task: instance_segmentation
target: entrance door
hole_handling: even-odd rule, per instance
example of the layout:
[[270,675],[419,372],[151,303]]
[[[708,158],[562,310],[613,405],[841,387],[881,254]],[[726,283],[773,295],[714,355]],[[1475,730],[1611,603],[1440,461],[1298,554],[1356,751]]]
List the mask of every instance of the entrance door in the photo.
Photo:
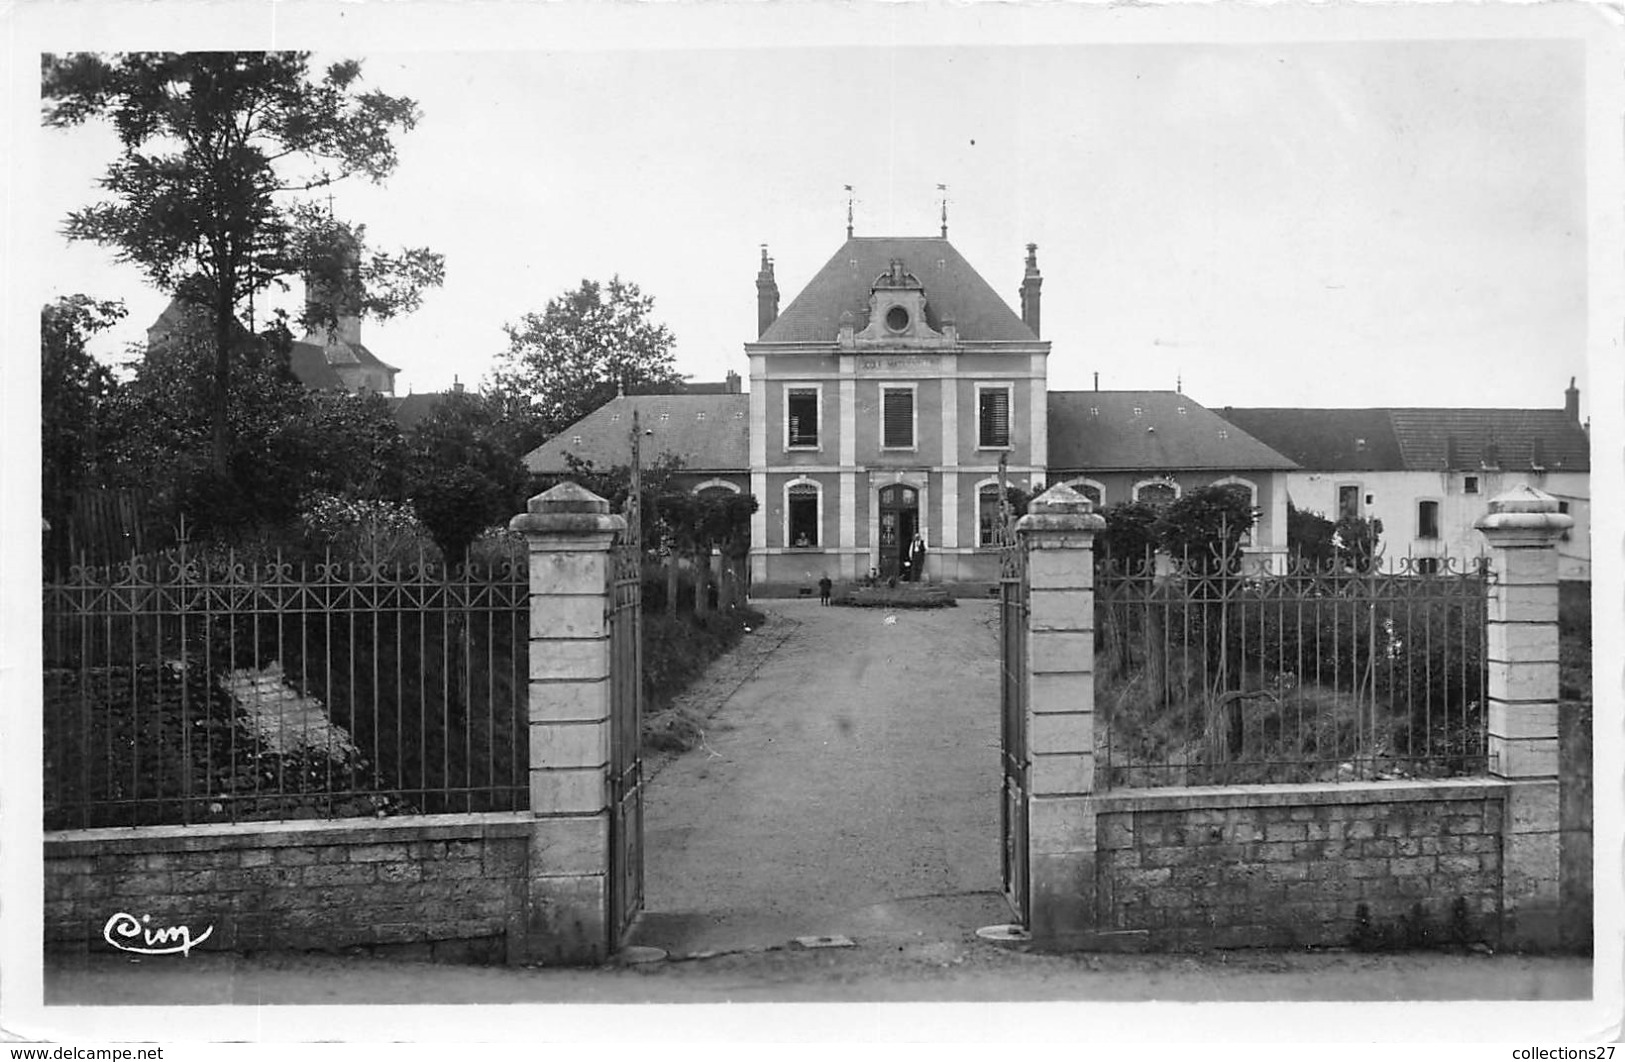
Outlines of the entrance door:
[[918,530],[918,492],[914,488],[898,484],[882,488],[879,493],[879,573],[882,579],[896,578],[902,580],[911,577],[904,562],[908,560],[907,552]]

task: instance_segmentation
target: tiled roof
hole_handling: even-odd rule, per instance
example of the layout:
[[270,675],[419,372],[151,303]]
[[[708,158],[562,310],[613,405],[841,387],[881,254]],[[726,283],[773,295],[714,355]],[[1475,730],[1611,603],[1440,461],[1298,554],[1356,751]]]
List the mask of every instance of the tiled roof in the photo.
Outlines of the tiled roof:
[[1224,408],[1216,413],[1306,469],[1326,471],[1382,470],[1403,468],[1399,444],[1387,409]]
[[428,392],[390,398],[392,411],[398,426],[403,432],[410,430],[427,417],[444,401],[449,397],[448,393],[440,392]]
[[[1514,469],[1538,465],[1550,470],[1589,471],[1589,440],[1579,423],[1560,409],[1395,408],[1389,411],[1407,469],[1477,468],[1487,466]],[[1456,458],[1449,460],[1452,439]],[[1536,462],[1537,440],[1541,451]]]
[[1165,391],[1073,391],[1048,393],[1048,467],[1057,472],[1084,471],[1263,470],[1294,468],[1293,462],[1183,394]]
[[[1357,470],[1404,471],[1484,468],[1529,469],[1537,464],[1549,470],[1589,471],[1589,440],[1580,425],[1562,409],[1390,408],[1367,409],[1231,408],[1224,411],[1225,418],[1291,457],[1306,469],[1330,471]],[[1366,440],[1363,452],[1357,444],[1360,439]]]
[[[857,331],[867,326],[871,288],[876,278],[886,272],[892,258],[901,258],[906,270],[918,277],[925,291],[927,324],[940,332],[944,319],[952,319],[962,340],[1036,342],[1037,337],[1008,305],[945,238],[850,237],[760,337],[760,342],[836,342],[843,312],[851,311]],[[1013,257],[1013,270],[1021,262]]]
[[684,468],[696,471],[746,471],[749,467],[749,396],[745,394],[620,395],[526,455],[525,463],[532,472],[561,473],[568,470],[564,455],[569,452],[601,469],[629,464],[632,415],[637,410],[644,433],[640,448],[644,462],[652,463],[665,453],[681,459]]
[[303,385],[313,390],[346,389],[343,381],[329,363],[323,348],[310,343],[295,341],[290,349],[290,368]]

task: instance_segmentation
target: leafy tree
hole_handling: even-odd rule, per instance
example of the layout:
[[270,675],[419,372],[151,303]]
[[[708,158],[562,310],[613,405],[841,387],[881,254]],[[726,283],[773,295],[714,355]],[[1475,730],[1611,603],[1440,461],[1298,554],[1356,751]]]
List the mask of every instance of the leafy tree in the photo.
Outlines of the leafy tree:
[[1334,522],[1317,512],[1296,509],[1288,503],[1288,550],[1298,563],[1325,569],[1336,565],[1362,572],[1369,571],[1378,556],[1382,522],[1377,519],[1346,516]]
[[498,399],[467,392],[451,394],[411,430],[406,441],[408,457],[406,489],[419,518],[440,549],[449,568],[465,563],[471,545],[486,528],[505,522],[522,507],[526,476],[523,466],[501,444],[500,423],[505,408]]
[[542,314],[526,313],[517,324],[504,324],[510,348],[501,354],[493,378],[498,390],[525,400],[529,413],[527,449],[551,437],[606,403],[620,391],[631,394],[655,392],[680,383],[672,350],[674,338],[667,328],[651,319],[654,299],[617,275],[604,286],[592,279],[548,302]]
[[1235,485],[1210,485],[1186,493],[1162,509],[1152,528],[1160,547],[1167,553],[1198,571],[1213,572],[1231,566],[1237,558],[1241,540],[1256,521],[1256,510],[1246,489]]
[[1106,522],[1106,528],[1097,541],[1097,557],[1102,566],[1108,565],[1126,573],[1137,573],[1144,570],[1157,546],[1157,538],[1153,528],[1159,518],[1159,509],[1142,503],[1130,502],[1108,506],[1102,509],[1100,514]]
[[75,294],[45,305],[41,312],[41,385],[42,513],[49,527],[48,560],[59,568],[67,563],[67,527],[76,493],[100,480],[105,468],[111,405],[118,386],[112,373],[86,349],[90,337],[114,324],[126,314],[122,302],[98,300]]
[[212,382],[207,371],[215,359],[213,321],[200,312],[177,323],[164,340],[149,347],[142,358],[132,363],[133,377],[120,389],[112,414],[115,421],[117,476],[123,486],[157,486],[176,517],[184,514],[190,527],[204,534],[220,536],[250,528],[284,524],[297,514],[299,496],[308,488],[309,467],[322,461],[310,455],[312,443],[302,422],[310,394],[293,375],[276,341],[253,336],[240,326],[233,331],[230,353],[237,377],[225,407],[231,442],[224,474],[210,460]]
[[[751,516],[758,510],[758,502],[753,494],[718,490],[705,492],[696,497],[694,509],[695,534],[702,588],[709,585],[711,551],[716,548],[721,554],[726,572],[733,576],[722,578],[718,604],[725,610],[738,603],[737,596],[743,585],[742,562],[749,552]],[[703,611],[702,600],[697,596],[696,611]]]
[[1336,549],[1333,541],[1336,525],[1319,512],[1298,509],[1289,502],[1288,507],[1287,543],[1289,554],[1299,563],[1323,568],[1331,563],[1336,554]]
[[302,442],[301,464],[304,474],[303,491],[367,500],[390,500],[403,498],[408,464],[406,445],[388,400],[375,393],[352,394],[334,390],[307,393],[299,417],[290,430]]
[[209,451],[215,476],[226,487],[232,458],[230,410],[238,310],[249,298],[297,273],[306,272],[320,289],[355,294],[360,287],[373,293],[350,301],[380,317],[413,308],[423,286],[441,282],[441,257],[423,249],[365,258],[359,253],[360,230],[353,231],[298,197],[355,175],[381,183],[398,161],[391,136],[412,129],[419,117],[414,101],[360,88],[362,66],[353,60],[334,63],[316,80],[309,75],[307,52],[47,54],[41,66],[45,124],[61,128],[106,118],[118,133],[123,150],[101,181],[111,198],[70,214],[64,234],[113,248],[119,260],[139,266],[157,288],[206,310],[213,324],[211,361],[205,407],[209,413]]

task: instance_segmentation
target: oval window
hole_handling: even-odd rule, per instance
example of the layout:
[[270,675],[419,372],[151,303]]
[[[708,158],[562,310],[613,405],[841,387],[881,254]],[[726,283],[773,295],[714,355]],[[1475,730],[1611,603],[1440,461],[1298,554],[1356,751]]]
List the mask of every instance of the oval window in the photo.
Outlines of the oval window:
[[887,312],[885,320],[888,328],[893,331],[900,332],[907,328],[909,321],[909,313],[903,306],[893,306]]

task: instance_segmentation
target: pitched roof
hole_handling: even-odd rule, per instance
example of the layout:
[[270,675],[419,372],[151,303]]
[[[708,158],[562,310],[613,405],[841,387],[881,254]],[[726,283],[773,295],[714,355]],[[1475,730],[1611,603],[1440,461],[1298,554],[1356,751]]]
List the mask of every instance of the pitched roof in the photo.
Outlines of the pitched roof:
[[1269,470],[1294,468],[1293,462],[1183,394],[1169,391],[1068,391],[1048,393],[1048,447],[1050,468],[1059,471]]
[[290,351],[290,368],[303,385],[313,390],[346,389],[344,383],[328,361],[324,350],[318,345],[297,341],[292,344]]
[[1036,335],[944,237],[850,237],[760,337],[760,342],[836,342],[843,312],[851,311],[856,329],[866,328],[871,290],[876,278],[887,271],[891,258],[901,258],[906,270],[918,277],[925,291],[927,324],[940,332],[944,319],[953,321],[962,340],[1036,342]]
[[449,392],[427,392],[395,397],[390,399],[392,411],[398,426],[403,431],[409,431],[431,414],[437,407],[449,397]]
[[[1389,410],[1407,469],[1430,469],[1496,467],[1507,469],[1541,467],[1552,470],[1589,471],[1589,440],[1579,423],[1561,409],[1492,409],[1398,408]],[[1450,453],[1454,442],[1454,460]]]
[[1551,470],[1589,471],[1589,438],[1572,416],[1560,409],[1499,409],[1404,407],[1354,410],[1278,408],[1226,409],[1223,415],[1237,425],[1297,460],[1306,469],[1333,471],[1350,470],[1405,471],[1484,468],[1527,469],[1538,466]]
[[1394,433],[1388,409],[1311,409],[1226,407],[1217,414],[1307,469],[1329,471],[1377,470],[1403,468],[1399,442]]
[[532,472],[559,473],[567,471],[566,452],[591,462],[600,469],[629,464],[632,414],[636,411],[645,434],[640,447],[644,462],[653,462],[666,453],[681,460],[685,469],[697,471],[743,471],[749,469],[749,395],[743,394],[620,395],[526,455],[525,464]]

